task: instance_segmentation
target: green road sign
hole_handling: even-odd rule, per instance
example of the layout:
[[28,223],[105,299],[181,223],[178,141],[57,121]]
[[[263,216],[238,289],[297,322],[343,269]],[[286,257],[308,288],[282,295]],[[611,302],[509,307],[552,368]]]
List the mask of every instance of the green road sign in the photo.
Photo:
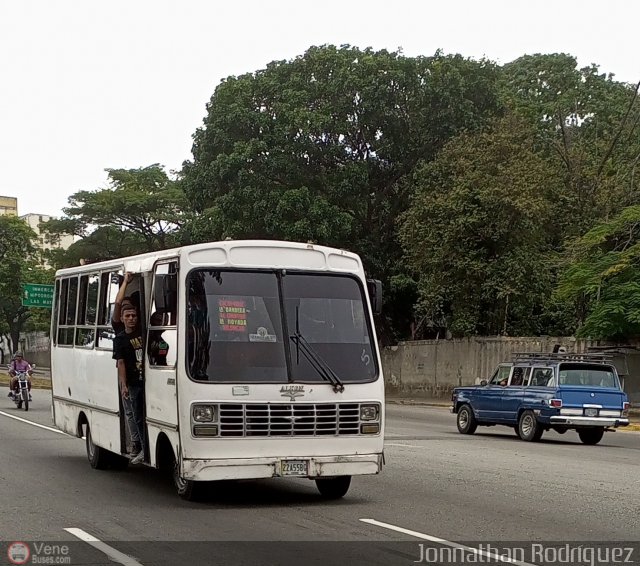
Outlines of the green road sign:
[[53,285],[39,284],[22,284],[23,293],[22,296],[22,305],[28,307],[36,307],[51,308],[53,299],[54,287]]

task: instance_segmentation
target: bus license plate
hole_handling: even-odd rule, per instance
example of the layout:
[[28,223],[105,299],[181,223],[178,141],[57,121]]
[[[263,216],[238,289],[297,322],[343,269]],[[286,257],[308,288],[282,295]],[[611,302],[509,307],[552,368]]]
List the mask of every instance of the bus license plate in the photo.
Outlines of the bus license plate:
[[304,476],[308,475],[308,460],[287,460],[285,461],[281,461],[281,476]]

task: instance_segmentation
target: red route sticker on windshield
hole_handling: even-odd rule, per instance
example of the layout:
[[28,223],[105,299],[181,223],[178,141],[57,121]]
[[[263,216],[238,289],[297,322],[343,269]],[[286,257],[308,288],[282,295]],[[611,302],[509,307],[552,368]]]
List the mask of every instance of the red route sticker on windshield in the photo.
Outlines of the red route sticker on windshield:
[[235,300],[219,299],[218,304],[219,324],[221,329],[226,332],[247,332],[247,313],[245,300]]

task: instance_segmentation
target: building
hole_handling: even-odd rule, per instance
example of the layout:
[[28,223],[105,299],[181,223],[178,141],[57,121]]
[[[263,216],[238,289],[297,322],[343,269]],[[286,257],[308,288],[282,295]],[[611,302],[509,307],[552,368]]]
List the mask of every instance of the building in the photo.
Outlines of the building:
[[37,235],[36,244],[42,251],[54,249],[66,249],[77,240],[73,235],[62,235],[59,239],[51,240],[48,234],[42,233],[40,229],[40,223],[49,221],[53,218],[50,215],[30,213],[19,217],[28,224]]
[[0,215],[18,216],[18,206],[16,197],[0,196]]

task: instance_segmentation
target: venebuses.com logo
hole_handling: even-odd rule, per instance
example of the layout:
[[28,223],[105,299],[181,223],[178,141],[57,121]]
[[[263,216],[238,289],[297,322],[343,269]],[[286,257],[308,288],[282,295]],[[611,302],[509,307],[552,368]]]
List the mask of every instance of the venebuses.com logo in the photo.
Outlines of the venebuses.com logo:
[[7,552],[7,556],[9,560],[12,564],[18,565],[22,565],[27,563],[31,556],[31,552],[29,546],[23,542],[17,541],[12,543],[8,547]]
[[7,551],[7,557],[10,563],[16,565],[34,564],[55,565],[66,565],[71,563],[70,548],[68,544],[51,544],[43,542],[34,542],[28,543],[20,541],[16,541],[9,544]]

